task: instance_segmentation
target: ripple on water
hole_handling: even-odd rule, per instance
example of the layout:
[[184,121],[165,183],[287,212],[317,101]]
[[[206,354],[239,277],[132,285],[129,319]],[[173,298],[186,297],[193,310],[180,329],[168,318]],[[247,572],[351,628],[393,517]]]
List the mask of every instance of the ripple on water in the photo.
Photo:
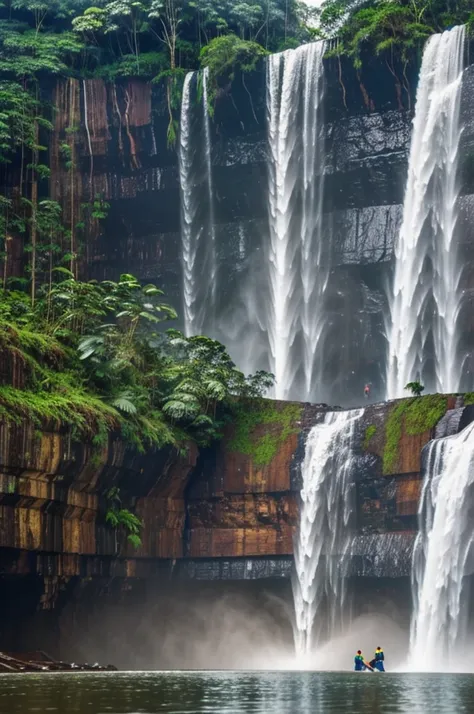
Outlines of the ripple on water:
[[474,674],[389,674],[373,677],[369,675],[362,677],[355,673],[267,672],[178,672],[174,673],[129,673],[74,675],[14,676],[0,675],[0,714],[23,714],[53,712],[60,714],[176,714],[339,714],[344,711],[366,714],[471,714],[474,697]]

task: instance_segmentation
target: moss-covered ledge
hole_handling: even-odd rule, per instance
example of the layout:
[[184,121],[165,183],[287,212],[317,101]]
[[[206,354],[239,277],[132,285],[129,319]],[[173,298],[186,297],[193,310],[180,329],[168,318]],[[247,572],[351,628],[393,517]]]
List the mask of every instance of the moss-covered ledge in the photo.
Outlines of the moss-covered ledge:
[[418,527],[418,508],[422,485],[421,460],[423,448],[437,433],[437,428],[447,412],[459,408],[463,410],[452,423],[460,430],[474,417],[474,407],[470,406],[470,395],[444,395],[436,394],[391,401],[367,406],[362,419],[359,436],[359,449],[362,456],[357,482],[358,527],[362,534],[404,533],[415,532]]
[[362,440],[362,451],[376,455],[381,459],[381,471],[383,475],[412,473],[419,472],[422,447],[434,436],[434,429],[447,411],[455,407],[457,395],[434,394],[397,400],[390,402],[368,406],[364,413]]
[[[107,571],[112,560],[132,562],[189,558],[222,558],[291,556],[298,519],[298,495],[301,484],[295,475],[300,469],[307,432],[329,408],[325,405],[312,405],[264,400],[249,404],[225,427],[223,438],[207,448],[190,447],[184,454],[171,447],[140,454],[114,435],[101,447],[89,441],[75,442],[68,431],[49,426],[40,431],[34,423],[14,424],[0,423],[0,548],[39,553],[80,569],[80,558],[97,558]],[[434,436],[436,425],[448,409],[464,404],[462,398],[448,395],[430,395],[367,406],[359,430],[357,474],[359,529],[364,534],[415,530],[421,481],[420,460],[423,447]],[[105,521],[108,503],[105,495],[118,488],[123,507],[131,510],[143,521],[142,543],[138,550],[116,538],[116,533]]]

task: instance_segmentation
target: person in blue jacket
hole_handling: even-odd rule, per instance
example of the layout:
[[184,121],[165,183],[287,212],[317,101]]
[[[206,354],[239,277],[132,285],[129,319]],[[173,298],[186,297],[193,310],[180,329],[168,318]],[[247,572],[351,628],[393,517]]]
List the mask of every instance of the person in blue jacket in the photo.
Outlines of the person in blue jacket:
[[374,668],[375,668],[381,672],[385,672],[384,665],[384,653],[381,647],[379,646],[378,646],[375,652],[374,661]]
[[364,659],[361,651],[359,650],[358,649],[356,656],[355,654],[354,663],[354,670],[357,671],[362,671],[366,669],[364,662]]

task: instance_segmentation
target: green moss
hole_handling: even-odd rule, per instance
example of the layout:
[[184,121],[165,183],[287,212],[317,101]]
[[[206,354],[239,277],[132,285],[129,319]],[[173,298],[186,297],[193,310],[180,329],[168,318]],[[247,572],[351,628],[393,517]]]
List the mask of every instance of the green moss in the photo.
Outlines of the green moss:
[[[275,456],[280,445],[292,434],[298,432],[295,423],[301,418],[302,406],[294,404],[289,404],[278,410],[273,403],[262,401],[240,404],[234,409],[234,417],[235,431],[234,436],[229,445],[230,450],[250,456],[257,467],[269,464]],[[268,425],[269,431],[259,438],[254,432],[259,425]]]
[[435,427],[446,411],[447,399],[444,395],[435,394],[422,397],[416,397],[401,401],[393,407],[387,420],[385,430],[385,445],[383,457],[383,474],[393,473],[396,466],[399,454],[399,444],[404,429],[407,434],[412,436],[421,434]]
[[464,402],[464,406],[468,406],[474,404],[474,392],[470,392],[463,395]]
[[398,448],[402,433],[402,421],[406,406],[406,402],[404,401],[395,405],[392,409],[387,420],[385,430],[385,444],[383,458],[383,474],[391,473],[395,466],[398,456]]
[[0,418],[8,422],[21,423],[24,418],[29,419],[37,426],[41,426],[45,420],[58,421],[74,428],[82,435],[91,435],[103,429],[109,430],[120,426],[120,416],[116,410],[104,403],[101,399],[81,390],[70,387],[67,393],[47,392],[36,392],[18,389],[8,386],[1,386],[0,391]]
[[365,434],[363,444],[363,448],[366,452],[368,450],[370,442],[375,435],[377,430],[377,429],[376,425],[372,424],[366,427]]
[[439,421],[444,415],[447,409],[447,399],[444,395],[435,394],[422,397],[415,398],[408,403],[405,413],[405,429],[407,434],[412,435],[417,435],[434,428]]

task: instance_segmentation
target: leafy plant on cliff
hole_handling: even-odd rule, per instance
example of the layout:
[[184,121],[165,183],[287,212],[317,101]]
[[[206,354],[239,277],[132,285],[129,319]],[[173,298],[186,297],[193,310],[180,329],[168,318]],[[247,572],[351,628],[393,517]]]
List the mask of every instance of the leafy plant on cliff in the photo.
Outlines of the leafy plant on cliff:
[[411,392],[414,396],[421,396],[421,395],[425,388],[420,382],[416,381],[414,382],[410,382],[405,386],[405,390],[407,390]]
[[202,49],[200,56],[201,66],[209,69],[209,91],[208,98],[210,111],[213,111],[214,103],[219,90],[225,91],[232,83],[237,72],[244,74],[255,70],[258,61],[266,55],[267,51],[256,42],[243,40],[235,35],[229,34],[214,39]]
[[393,406],[386,423],[385,432],[385,444],[383,458],[383,474],[393,473],[396,468],[399,456],[400,441],[404,430],[407,435],[414,436],[433,429],[446,412],[447,404],[447,399],[444,395],[435,394],[400,401]]
[[171,349],[172,360],[168,361],[162,373],[162,377],[166,385],[167,395],[163,401],[163,410],[167,417],[173,419],[178,426],[190,429],[199,443],[206,443],[219,436],[226,417],[233,408],[236,398],[259,398],[274,384],[274,376],[262,371],[247,377],[237,369],[223,345],[207,337],[198,336],[185,339],[181,332],[170,330],[167,335],[169,342],[166,350]]
[[116,551],[118,551],[119,540],[118,536],[122,533],[126,535],[127,540],[136,548],[140,547],[142,543],[140,535],[143,524],[141,520],[133,513],[129,509],[123,508],[119,488],[113,487],[107,491],[106,496],[108,507],[105,518],[107,524],[116,531]]
[[[244,400],[235,404],[233,412],[234,435],[229,445],[231,450],[251,457],[255,466],[260,467],[268,465],[276,455],[281,444],[285,442],[290,435],[298,432],[297,424],[301,418],[302,406],[297,404],[278,404],[260,401],[248,402]],[[265,432],[264,436],[259,436],[257,427],[265,425]]]

